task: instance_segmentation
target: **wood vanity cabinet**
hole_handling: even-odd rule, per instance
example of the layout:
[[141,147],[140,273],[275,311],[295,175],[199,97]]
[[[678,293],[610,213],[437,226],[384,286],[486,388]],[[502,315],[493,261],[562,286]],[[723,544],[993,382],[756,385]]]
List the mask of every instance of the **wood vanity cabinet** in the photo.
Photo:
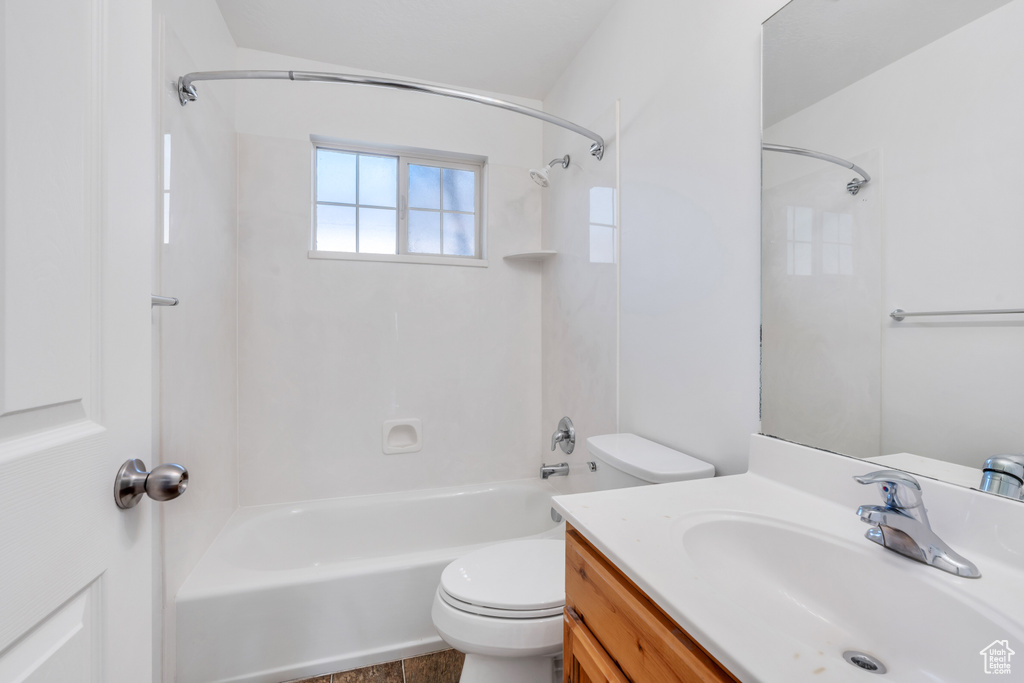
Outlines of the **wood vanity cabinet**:
[[737,680],[708,654],[576,530],[567,525],[566,542],[566,606],[564,616],[564,664],[563,683],[611,682],[616,683],[657,683],[678,681],[685,683],[732,683]]

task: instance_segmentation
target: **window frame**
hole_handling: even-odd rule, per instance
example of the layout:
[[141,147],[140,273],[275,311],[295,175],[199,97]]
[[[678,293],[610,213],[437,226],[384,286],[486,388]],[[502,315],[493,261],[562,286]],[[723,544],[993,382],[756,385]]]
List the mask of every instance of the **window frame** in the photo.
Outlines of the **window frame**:
[[[315,259],[349,260],[487,267],[486,248],[486,195],[484,190],[487,177],[487,157],[401,146],[353,142],[310,135],[311,144],[310,239],[308,258]],[[317,205],[321,203],[332,205],[336,203],[317,201],[317,149],[324,149],[347,153],[391,157],[397,159],[396,254],[327,251],[316,249]],[[474,224],[475,235],[474,242],[475,251],[472,255],[426,254],[409,251],[408,237],[410,209],[409,204],[409,164],[476,172]],[[443,219],[442,215],[441,236],[443,251]],[[437,213],[445,213],[443,206]],[[355,207],[359,207],[357,194]],[[465,214],[469,212],[453,212]]]

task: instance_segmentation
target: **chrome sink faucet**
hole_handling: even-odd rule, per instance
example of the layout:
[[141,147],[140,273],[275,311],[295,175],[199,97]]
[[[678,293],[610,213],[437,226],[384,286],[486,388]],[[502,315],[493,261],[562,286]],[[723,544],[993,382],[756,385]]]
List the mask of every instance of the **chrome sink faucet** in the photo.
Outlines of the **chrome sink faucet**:
[[870,540],[907,557],[942,570],[967,578],[978,578],[982,575],[975,565],[954,551],[932,531],[923,502],[920,483],[909,474],[893,470],[882,470],[853,478],[861,484],[878,484],[885,505],[863,505],[858,508],[858,514],[863,522],[873,526],[864,535]]
[[980,490],[1015,499],[1024,500],[1024,455],[999,455],[987,459],[984,464],[982,481],[980,486]]

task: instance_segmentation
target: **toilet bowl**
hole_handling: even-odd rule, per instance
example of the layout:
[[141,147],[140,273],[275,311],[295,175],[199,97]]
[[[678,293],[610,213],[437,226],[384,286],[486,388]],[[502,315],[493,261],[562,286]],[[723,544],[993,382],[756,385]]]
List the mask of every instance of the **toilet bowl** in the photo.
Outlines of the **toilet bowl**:
[[[553,679],[553,661],[562,652],[565,564],[565,540],[530,539],[495,544],[460,557],[446,567],[434,597],[431,616],[439,635],[449,644],[467,655],[459,683],[550,683]],[[612,434],[587,438],[587,449],[598,461],[595,482],[598,490],[710,477],[714,475],[714,466],[632,434]]]
[[534,681],[551,683],[553,658],[560,654],[562,643],[562,613],[564,606],[564,540],[532,539],[496,544],[468,554],[451,563],[443,572],[432,606],[432,617],[436,630],[446,642],[467,655],[460,681],[464,683],[528,683]]

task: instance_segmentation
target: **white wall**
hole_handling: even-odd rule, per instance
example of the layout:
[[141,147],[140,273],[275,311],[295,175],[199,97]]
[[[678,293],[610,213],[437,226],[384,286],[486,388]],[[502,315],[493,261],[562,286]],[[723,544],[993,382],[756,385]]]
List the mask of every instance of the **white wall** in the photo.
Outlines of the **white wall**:
[[714,463],[721,474],[746,470],[748,435],[758,430],[760,166],[760,24],[784,3],[779,0],[749,0],[721,3],[668,0],[620,0],[545,100],[545,109],[580,122],[598,117],[617,97],[621,100],[621,336],[620,427]]
[[235,46],[214,3],[203,0],[173,0],[154,3],[155,31],[159,46],[156,65],[163,133],[171,133],[171,223],[169,244],[163,244],[162,216],[158,219],[156,292],[181,298],[178,308],[154,308],[159,348],[159,461],[181,463],[190,471],[190,485],[184,497],[159,505],[163,521],[165,681],[173,680],[174,644],[174,596],[184,580],[237,505],[236,392],[236,154],[232,86],[202,88],[202,99],[182,109],[171,84],[188,71],[231,67]]
[[1020,308],[1024,281],[1020,256],[1024,251],[1024,207],[1019,200],[1024,170],[1015,151],[1024,147],[1024,133],[1019,124],[1019,112],[1024,110],[1024,48],[1019,37],[1024,28],[1024,1],[1017,0],[779,123],[765,133],[769,141],[822,150],[845,157],[881,149],[882,167],[868,170],[874,178],[863,192],[884,193],[882,216],[882,295],[874,310],[882,335],[881,452],[912,452],[975,467],[992,454],[1021,452],[1024,434],[1018,408],[1024,403],[1024,327],[1019,315],[985,319],[932,318],[900,323],[887,320],[888,311]]
[[[536,476],[540,409],[540,268],[502,261],[502,254],[539,248],[541,191],[529,178],[527,169],[540,163],[540,122],[465,102],[382,89],[279,82],[250,82],[237,88],[237,125],[239,133],[239,393],[240,503],[250,505]],[[350,140],[461,152],[487,156],[487,268],[308,259],[311,222],[310,133]],[[414,454],[382,455],[382,422],[393,418],[419,418],[423,421],[424,448]],[[336,71],[349,69],[249,50],[238,50],[238,68]]]

